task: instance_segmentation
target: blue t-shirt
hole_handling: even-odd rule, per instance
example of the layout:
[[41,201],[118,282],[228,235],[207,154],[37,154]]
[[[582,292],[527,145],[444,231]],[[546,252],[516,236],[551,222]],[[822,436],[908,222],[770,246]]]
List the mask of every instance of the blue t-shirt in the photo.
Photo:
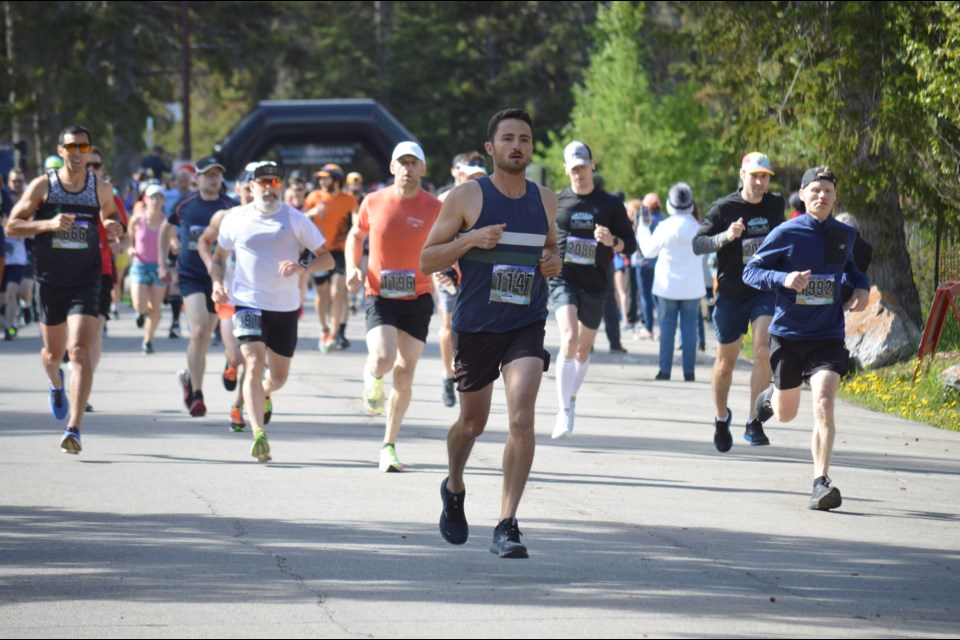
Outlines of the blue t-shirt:
[[204,200],[198,192],[192,192],[182,199],[168,218],[168,222],[178,228],[178,237],[180,244],[180,252],[178,262],[178,276],[209,281],[210,277],[198,251],[198,240],[209,225],[214,213],[234,207],[238,204],[224,195],[218,195],[216,199],[211,201]]

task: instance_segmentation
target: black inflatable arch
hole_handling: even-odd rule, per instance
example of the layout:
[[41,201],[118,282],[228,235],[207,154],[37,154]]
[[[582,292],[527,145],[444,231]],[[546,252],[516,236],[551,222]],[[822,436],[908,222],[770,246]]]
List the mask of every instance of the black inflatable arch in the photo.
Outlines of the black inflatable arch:
[[300,145],[312,143],[335,144],[360,144],[385,167],[389,164],[391,154],[397,143],[407,140],[418,141],[392,114],[376,101],[371,99],[339,99],[335,100],[309,100],[261,101],[214,149],[214,153],[227,169],[226,176],[233,178],[239,175],[247,163],[261,158],[273,147],[284,145]]

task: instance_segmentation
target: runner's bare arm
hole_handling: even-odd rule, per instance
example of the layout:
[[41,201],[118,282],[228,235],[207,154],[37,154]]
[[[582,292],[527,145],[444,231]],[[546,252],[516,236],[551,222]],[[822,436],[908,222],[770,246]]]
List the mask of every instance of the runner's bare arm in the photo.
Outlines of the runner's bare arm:
[[97,179],[96,187],[97,191],[97,196],[100,203],[100,213],[101,221],[107,233],[108,238],[112,241],[118,240],[123,236],[125,232],[120,214],[115,202],[112,186],[108,183],[100,179]]
[[544,187],[540,187],[542,201],[548,218],[548,231],[541,259],[539,261],[539,269],[544,277],[553,277],[558,276],[562,268],[562,261],[560,257],[560,252],[557,240],[556,220],[558,201],[555,193]]
[[347,272],[346,277],[348,289],[353,293],[363,284],[363,273],[359,266],[362,257],[363,243],[369,233],[361,229],[355,221],[355,223],[348,234],[345,244],[345,259]]
[[228,293],[224,285],[224,281],[226,266],[226,262],[229,257],[229,252],[218,246],[212,257],[208,270],[212,281],[212,298],[215,303],[224,304],[229,301]]
[[219,231],[221,223],[228,210],[223,210],[214,214],[208,226],[198,240],[198,252],[209,272],[214,253],[214,247]]
[[41,233],[67,229],[73,224],[74,216],[67,214],[60,214],[52,219],[40,221],[32,219],[34,215],[45,200],[49,192],[49,180],[45,174],[33,180],[26,189],[23,195],[13,208],[9,217],[5,230],[8,237],[33,237]]
[[166,220],[164,220],[161,226],[158,238],[158,274],[160,279],[165,282],[170,282],[171,277],[167,263],[167,256],[169,252],[171,241],[175,233],[175,227]]
[[491,249],[498,243],[507,224],[489,225],[458,237],[459,232],[473,225],[479,216],[482,205],[482,194],[479,184],[475,181],[470,181],[451,190],[444,201],[437,219],[430,232],[421,253],[419,266],[423,273],[430,274],[450,267],[472,248]]

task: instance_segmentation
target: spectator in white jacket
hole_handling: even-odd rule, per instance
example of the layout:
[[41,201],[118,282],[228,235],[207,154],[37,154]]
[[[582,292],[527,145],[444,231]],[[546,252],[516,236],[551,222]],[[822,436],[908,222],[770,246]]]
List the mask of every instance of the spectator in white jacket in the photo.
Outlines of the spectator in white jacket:
[[643,255],[648,258],[659,257],[654,274],[653,293],[657,298],[660,333],[659,371],[655,380],[670,380],[676,332],[679,317],[682,352],[682,365],[685,381],[695,381],[695,372],[699,303],[706,293],[702,275],[702,259],[693,253],[692,242],[699,226],[693,214],[694,202],[690,185],[680,182],[670,188],[667,204],[669,218],[660,223],[652,233],[648,225],[638,224],[638,242]]

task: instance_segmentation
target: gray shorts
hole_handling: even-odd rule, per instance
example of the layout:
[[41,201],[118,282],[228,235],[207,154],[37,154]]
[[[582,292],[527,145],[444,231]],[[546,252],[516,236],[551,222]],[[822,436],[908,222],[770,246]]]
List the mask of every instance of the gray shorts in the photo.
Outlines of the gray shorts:
[[594,330],[598,329],[602,321],[608,292],[596,293],[587,292],[558,277],[549,279],[549,287],[551,299],[555,309],[567,305],[573,305],[577,307],[577,317],[579,322],[589,329]]

